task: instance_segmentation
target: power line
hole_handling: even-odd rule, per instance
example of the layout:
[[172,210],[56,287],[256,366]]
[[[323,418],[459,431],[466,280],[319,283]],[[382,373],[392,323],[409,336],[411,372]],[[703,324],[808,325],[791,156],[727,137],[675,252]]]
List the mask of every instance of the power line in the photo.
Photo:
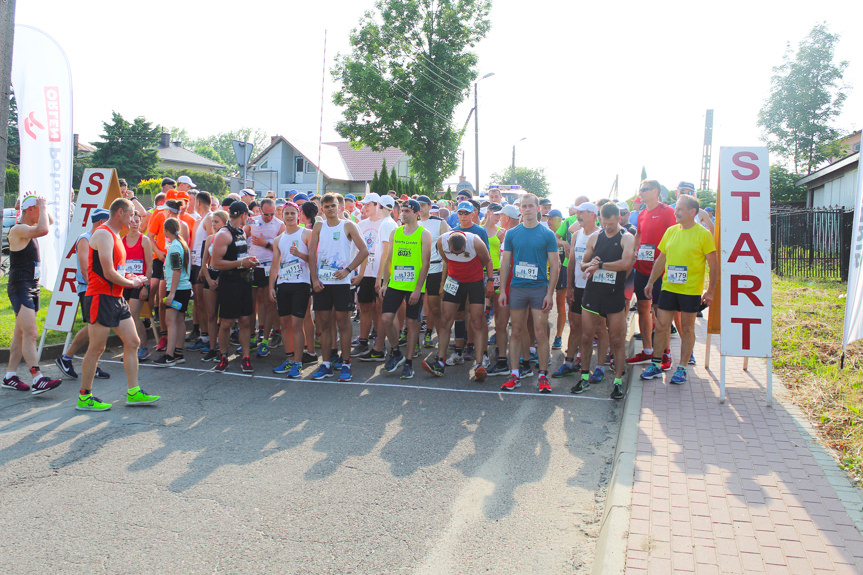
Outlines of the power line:
[[[415,58],[418,53],[426,57],[429,66],[432,66],[439,71],[438,75],[442,80],[446,81],[459,91],[469,87],[469,82],[465,87],[460,87],[461,80],[458,79],[442,68],[438,66],[431,60],[429,55],[420,50],[419,52],[410,52]],[[409,40],[401,33],[397,32],[384,21],[382,24],[391,34],[400,36],[405,43],[409,46],[412,46]],[[445,79],[439,74],[444,74],[450,77],[454,82]],[[426,68],[433,72],[427,65]]]
[[398,90],[410,101],[415,102],[427,111],[448,123],[451,123],[451,119],[438,112],[436,109],[425,102],[421,100],[410,92],[393,81],[388,80],[384,77],[384,73],[373,63],[365,56],[366,63],[371,69],[377,73],[380,78],[394,88]]

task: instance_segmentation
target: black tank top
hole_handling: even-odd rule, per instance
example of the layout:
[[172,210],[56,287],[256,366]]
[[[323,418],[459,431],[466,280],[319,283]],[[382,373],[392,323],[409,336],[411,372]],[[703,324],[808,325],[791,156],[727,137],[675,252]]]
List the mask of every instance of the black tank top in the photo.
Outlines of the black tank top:
[[[242,228],[235,228],[226,223],[225,228],[230,232],[232,239],[226,250],[225,256],[222,258],[226,261],[237,261],[246,257],[248,253],[248,247],[246,237]],[[238,269],[231,269],[229,270],[222,270],[220,274],[220,278],[225,279],[241,279],[241,271]]]
[[35,280],[35,272],[37,264],[40,262],[40,256],[38,244],[36,240],[31,238],[27,245],[22,250],[16,251],[10,251],[9,283],[26,282],[30,282]]
[[[622,241],[623,236],[627,233],[625,229],[620,229],[618,233],[609,238],[602,228],[598,234],[593,256],[599,257],[602,262],[613,262],[622,259],[623,252]],[[616,271],[615,284],[593,282],[594,288],[600,289],[605,293],[616,293],[624,289],[624,285],[626,280],[626,271]]]

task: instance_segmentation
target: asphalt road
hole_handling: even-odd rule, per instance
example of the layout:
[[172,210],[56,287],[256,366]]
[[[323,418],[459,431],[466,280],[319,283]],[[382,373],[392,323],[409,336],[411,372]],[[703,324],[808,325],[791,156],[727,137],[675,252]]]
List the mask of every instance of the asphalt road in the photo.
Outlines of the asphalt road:
[[[538,395],[532,377],[516,393],[497,392],[503,378],[489,378],[483,385],[469,382],[466,365],[448,369],[446,379],[433,379],[421,370],[409,382],[382,372],[382,364],[355,363],[353,383],[292,381],[271,373],[281,356],[255,361],[256,375],[244,377],[233,362],[229,374],[214,374],[190,352],[187,365],[169,368],[140,367],[144,390],[164,396],[155,406],[122,406],[125,382],[120,364],[103,363],[113,379],[96,382],[96,393],[102,400],[119,402],[106,414],[75,411],[76,381],[67,381],[58,389],[40,396],[0,390],[0,524],[3,573],[138,574],[287,573],[581,573],[590,570],[618,431],[621,404],[608,400],[609,380],[579,397],[567,393],[573,380],[553,380],[554,394]],[[554,352],[553,368],[560,364],[560,352]]]

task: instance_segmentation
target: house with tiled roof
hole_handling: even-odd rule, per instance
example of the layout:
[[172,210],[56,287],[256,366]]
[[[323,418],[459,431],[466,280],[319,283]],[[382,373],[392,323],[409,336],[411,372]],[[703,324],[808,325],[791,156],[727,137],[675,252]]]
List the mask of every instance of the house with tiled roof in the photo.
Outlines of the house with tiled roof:
[[211,159],[183,147],[181,142],[177,141],[172,142],[170,139],[170,134],[162,133],[159,146],[157,150],[159,161],[157,165],[157,169],[192,171],[199,171],[209,173],[214,173],[219,170],[227,167]]
[[319,148],[318,144],[281,136],[273,136],[268,147],[251,160],[247,170],[245,186],[240,178],[232,182],[232,188],[251,187],[262,195],[270,190],[275,191],[278,197],[284,197],[292,190],[305,193],[316,192],[325,193],[330,192],[363,194],[375,171],[380,169],[385,158],[388,170],[396,169],[397,176],[409,180],[409,156],[398,148],[390,147],[378,153],[367,147],[353,149],[348,141],[323,143]]

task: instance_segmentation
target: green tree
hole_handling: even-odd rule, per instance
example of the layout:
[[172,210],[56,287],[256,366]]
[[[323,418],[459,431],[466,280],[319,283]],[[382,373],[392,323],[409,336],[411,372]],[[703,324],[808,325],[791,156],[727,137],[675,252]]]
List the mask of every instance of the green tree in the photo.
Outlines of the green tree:
[[490,0],[377,0],[375,12],[368,11],[350,35],[351,53],[337,55],[332,75],[342,86],[333,96],[334,103],[343,107],[343,118],[337,125],[338,133],[358,145],[366,145],[377,151],[393,145],[409,154],[411,169],[424,189],[433,189],[457,168],[457,154],[461,131],[453,122],[454,109],[469,95],[471,82],[476,79],[477,55],[471,50],[489,31]]
[[118,113],[112,111],[112,121],[103,123],[104,133],[99,137],[103,140],[94,144],[96,148],[90,159],[93,166],[117,169],[119,176],[131,181],[138,181],[153,173],[158,162],[157,146],[159,142],[159,129],[140,117],[129,123]]
[[715,210],[716,204],[716,196],[714,191],[710,190],[701,190],[697,192],[697,197],[699,200],[700,205],[703,210],[709,207]]
[[377,189],[379,188],[379,176],[377,170],[375,170],[374,173],[373,177],[369,185],[369,191],[372,192],[377,193]]
[[10,96],[8,117],[7,140],[7,153],[6,157],[7,165],[20,166],[20,146],[18,126],[18,122],[17,103],[12,89],[10,87]]
[[[548,183],[546,177],[544,168],[528,168],[516,166],[515,173],[515,183],[519,185],[526,191],[534,194],[540,197],[547,197],[549,194]],[[502,172],[491,174],[491,182],[502,184],[509,184],[513,181],[512,174],[512,167],[508,166]]]
[[401,182],[397,175],[395,167],[393,167],[390,174],[389,183],[391,189],[397,192],[397,196],[401,194]]
[[782,165],[775,164],[770,166],[770,184],[771,202],[805,202],[807,198],[807,188],[804,186],[798,186],[794,184],[802,177],[791,172]]
[[770,94],[759,114],[758,124],[770,149],[791,163],[794,173],[811,173],[822,162],[830,157],[830,146],[838,137],[840,132],[831,125],[840,112],[847,96],[843,91],[842,76],[848,65],[848,61],[834,62],[835,45],[840,37],[829,32],[825,23],[814,25],[807,37],[800,42],[795,55],[788,45],[781,65],[773,68]]
[[160,178],[167,177],[177,180],[180,176],[185,175],[189,176],[193,181],[199,190],[204,190],[209,192],[213,195],[220,197],[227,192],[227,184],[223,176],[219,174],[199,171],[179,170],[159,170],[153,174]]
[[389,179],[386,161],[386,158],[384,158],[382,164],[381,170],[378,183],[378,189],[376,193],[383,195],[387,193],[389,189]]
[[[220,133],[202,138],[188,139],[183,145],[199,154],[225,165],[226,169],[218,171],[224,175],[238,171],[238,166],[234,152],[232,141],[238,140],[254,144],[253,157],[265,149],[270,141],[265,131],[255,128],[243,127],[238,129]],[[186,130],[178,130],[184,134]],[[177,130],[176,127],[170,130]]]

